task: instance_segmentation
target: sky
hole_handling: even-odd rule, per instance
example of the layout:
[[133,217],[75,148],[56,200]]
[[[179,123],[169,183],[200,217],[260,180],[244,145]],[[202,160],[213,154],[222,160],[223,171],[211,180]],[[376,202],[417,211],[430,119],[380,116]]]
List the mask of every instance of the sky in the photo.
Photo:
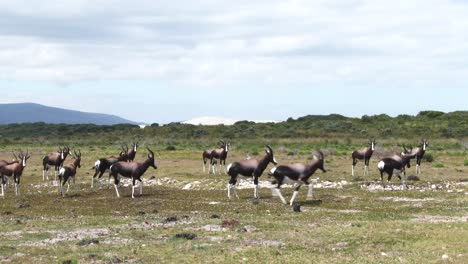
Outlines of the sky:
[[113,114],[135,121],[164,123],[186,120],[202,116],[218,116],[242,120],[283,120],[311,114],[341,114],[346,116],[415,114],[423,110],[455,111],[468,109],[468,4],[467,0],[280,0],[236,1],[214,0],[187,1],[183,0],[153,1],[68,0],[64,1],[0,0],[0,103],[32,102],[75,110]]

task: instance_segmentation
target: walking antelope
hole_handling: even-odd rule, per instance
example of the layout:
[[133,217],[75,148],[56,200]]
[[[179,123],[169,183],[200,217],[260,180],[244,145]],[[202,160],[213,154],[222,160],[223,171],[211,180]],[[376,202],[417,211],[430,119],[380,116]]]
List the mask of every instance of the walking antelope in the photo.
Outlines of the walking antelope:
[[211,169],[212,171],[213,169],[213,174],[215,174],[216,166],[214,166],[217,162],[215,161],[219,159],[219,167],[223,166],[226,174],[226,160],[229,149],[230,143],[224,142],[225,141],[220,141],[220,147],[216,149],[205,150],[202,155],[203,159],[203,170],[205,173],[206,169],[206,164],[209,159],[210,161],[208,171],[209,174]]
[[65,166],[62,167],[59,171],[59,190],[61,195],[64,196],[66,195],[63,192],[63,185],[68,184],[66,193],[67,192],[68,193],[70,185],[69,179],[72,178],[73,180],[73,186],[76,192],[75,177],[77,169],[77,168],[81,168],[81,151],[76,152],[74,150],[72,156],[74,160]]
[[146,171],[150,166],[157,169],[153,151],[148,148],[149,153],[147,159],[143,162],[125,162],[123,161],[114,163],[110,168],[110,173],[113,178],[114,176],[114,185],[117,197],[120,197],[117,186],[120,181],[120,177],[131,178],[132,180],[132,198],[134,198],[134,192],[136,187],[135,184],[137,180],[140,182],[140,195],[142,195],[143,182],[141,178]]
[[19,189],[20,185],[20,178],[26,165],[27,160],[31,157],[30,156],[28,152],[28,150],[24,155],[22,151],[18,156],[19,160],[19,162],[14,162],[4,165],[0,167],[0,176],[2,180],[2,189],[1,196],[4,196],[4,190],[6,182],[6,177],[13,177],[15,184],[15,191],[16,195],[19,195],[20,193]]
[[127,150],[126,153],[127,157],[127,161],[132,162],[133,162],[136,155],[138,146],[138,142],[134,143],[133,142],[132,147],[129,151],[128,149],[128,146],[126,146]]
[[416,174],[419,176],[421,174],[421,170],[420,168],[421,162],[426,150],[428,143],[427,139],[421,139],[420,146],[416,148],[410,150],[408,153],[411,157],[411,159],[416,158]]
[[113,156],[105,158],[101,158],[97,160],[92,168],[93,169],[95,169],[95,173],[92,178],[91,181],[91,189],[95,188],[94,187],[94,180],[98,175],[98,183],[100,183],[99,179],[100,179],[105,172],[109,171],[109,183],[111,178],[110,172],[110,168],[114,163],[122,161],[127,161],[128,159],[127,152],[128,154],[128,147],[125,149],[122,145],[122,151],[120,152],[118,158]]
[[270,146],[266,146],[265,150],[266,154],[261,160],[254,159],[244,160],[237,162],[232,163],[227,166],[227,174],[231,177],[228,184],[227,188],[228,192],[227,194],[229,199],[231,198],[231,189],[235,194],[238,199],[239,197],[236,190],[237,177],[252,177],[255,185],[254,192],[254,198],[259,198],[258,193],[258,180],[270,162],[276,166],[277,162],[274,156],[273,151]]
[[[391,178],[392,178],[393,174],[396,174],[400,180],[404,188],[408,188],[406,181],[406,176],[405,167],[409,168],[411,167],[410,163],[411,155],[403,152],[399,155],[394,155],[390,157],[382,158],[379,162],[377,166],[380,172],[382,185],[384,188],[386,187],[384,183],[383,176],[384,172],[388,174],[387,182],[390,182]],[[401,173],[403,173],[403,178],[401,177]]]
[[309,182],[309,178],[319,169],[325,172],[324,165],[324,156],[322,152],[318,151],[319,156],[318,157],[314,155],[314,161],[308,165],[302,163],[298,163],[287,165],[281,165],[270,170],[269,176],[276,178],[273,184],[277,184],[277,187],[272,190],[276,195],[274,196],[279,196],[283,204],[287,204],[286,200],[282,195],[280,190],[281,184],[291,182],[295,184],[295,190],[292,197],[290,201],[290,205],[292,206],[296,197],[297,197],[300,187],[304,184],[308,185],[307,200],[311,200],[313,196],[313,184]]
[[57,174],[59,170],[63,165],[64,162],[66,158],[70,152],[70,148],[66,145],[63,149],[59,147],[58,151],[54,153],[51,153],[43,158],[43,180],[47,179],[48,181],[48,172],[50,167],[53,166],[55,167],[54,171],[55,181],[57,178]]
[[375,145],[376,143],[375,139],[370,139],[368,145],[369,143],[369,146],[360,150],[357,150],[352,153],[352,175],[354,178],[354,170],[356,163],[357,165],[358,160],[364,160],[365,165],[364,172],[364,176],[369,175],[369,162],[375,149]]

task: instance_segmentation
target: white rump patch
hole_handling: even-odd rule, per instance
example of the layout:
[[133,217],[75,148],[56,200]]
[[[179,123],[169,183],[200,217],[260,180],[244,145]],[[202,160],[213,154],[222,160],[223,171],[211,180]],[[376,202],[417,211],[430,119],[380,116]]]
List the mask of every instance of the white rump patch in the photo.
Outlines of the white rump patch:
[[386,164],[382,161],[381,160],[378,164],[378,168],[381,170],[383,170],[385,165]]
[[98,160],[94,163],[96,164],[94,165],[97,170],[100,166],[100,162],[101,164],[100,160]]
[[274,174],[277,168],[275,167],[271,169],[270,172],[272,174]]
[[65,168],[61,168],[59,171],[59,174],[63,176],[65,172]]
[[229,172],[231,167],[232,167],[232,163],[228,165],[227,168],[227,172]]

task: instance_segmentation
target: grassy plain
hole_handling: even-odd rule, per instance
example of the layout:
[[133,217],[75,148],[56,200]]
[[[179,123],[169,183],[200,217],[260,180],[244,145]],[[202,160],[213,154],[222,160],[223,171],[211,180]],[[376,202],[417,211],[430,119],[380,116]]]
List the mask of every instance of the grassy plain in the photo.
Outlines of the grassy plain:
[[[317,172],[312,178],[317,178],[313,201],[305,201],[306,188],[302,189],[296,201],[301,205],[301,212],[294,212],[292,208],[281,204],[279,199],[272,197],[269,188],[261,188],[260,201],[253,200],[253,189],[249,188],[239,190],[240,199],[228,200],[226,194],[227,175],[206,175],[202,174],[201,150],[188,146],[177,146],[176,151],[165,151],[165,146],[157,147],[158,170],[149,169],[144,177],[143,196],[132,199],[129,187],[120,187],[122,198],[117,199],[113,188],[108,188],[105,182],[101,188],[90,191],[91,177],[93,173],[90,169],[98,157],[117,154],[118,148],[80,145],[83,160],[77,176],[77,190],[69,193],[63,198],[58,195],[58,187],[42,181],[41,157],[53,147],[28,144],[33,155],[22,176],[21,196],[15,196],[13,187],[7,188],[5,197],[0,198],[0,262],[16,263],[229,263],[464,263],[468,258],[468,173],[466,147],[452,150],[434,147],[428,151],[441,166],[433,166],[427,162],[423,163],[420,181],[410,182],[410,190],[399,190],[398,178],[392,179],[395,189],[378,189],[379,177],[376,167],[378,156],[385,152],[381,149],[371,161],[371,176],[363,177],[363,164],[359,162],[355,170],[360,179],[352,179],[350,174],[351,164],[348,147],[334,148],[326,152],[326,173]],[[310,161],[310,153],[316,147],[304,148],[298,143],[286,141],[273,144],[279,164]],[[259,157],[263,154],[260,146],[249,150],[247,146],[234,145],[227,162],[243,159],[247,154]],[[8,144],[0,155],[0,159],[11,159],[9,151],[25,147]],[[285,187],[282,192],[286,199],[291,198],[292,188]],[[143,147],[139,149],[137,160],[143,160],[147,154]],[[260,180],[269,181],[265,173]],[[407,174],[415,174],[413,166]]]

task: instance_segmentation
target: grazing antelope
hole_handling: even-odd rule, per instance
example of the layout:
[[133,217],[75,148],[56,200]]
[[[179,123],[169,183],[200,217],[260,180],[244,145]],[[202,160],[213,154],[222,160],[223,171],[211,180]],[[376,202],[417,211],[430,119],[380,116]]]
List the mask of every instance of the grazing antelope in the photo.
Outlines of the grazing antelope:
[[134,198],[134,192],[136,187],[135,184],[137,179],[140,183],[140,195],[142,195],[143,182],[141,178],[146,171],[150,166],[157,169],[153,151],[148,148],[149,153],[147,159],[143,162],[125,162],[123,161],[114,163],[110,168],[110,173],[114,178],[114,185],[117,197],[120,197],[117,186],[120,181],[120,177],[131,178],[132,180],[132,198]]
[[227,143],[223,141],[220,141],[220,147],[216,149],[205,150],[202,154],[203,160],[203,170],[205,173],[206,169],[206,164],[209,159],[210,161],[208,171],[208,175],[212,169],[214,175],[216,166],[212,166],[218,162],[214,162],[219,159],[219,165],[224,167],[225,172],[226,174],[226,160],[229,149],[230,143]]
[[133,162],[136,155],[138,146],[138,142],[134,143],[133,142],[132,147],[129,151],[128,149],[128,146],[126,146],[127,150],[126,153],[127,157],[127,161],[129,162]]
[[311,200],[313,196],[313,184],[309,182],[309,178],[319,169],[325,172],[324,165],[324,156],[322,152],[318,151],[319,156],[318,157],[314,155],[314,161],[308,165],[302,163],[298,163],[287,165],[281,165],[270,170],[269,176],[276,178],[273,184],[277,184],[277,188],[274,188],[275,196],[279,196],[283,204],[287,204],[286,200],[282,195],[280,190],[281,184],[291,182],[295,184],[295,190],[292,197],[290,201],[290,205],[292,206],[301,186],[304,184],[308,185],[307,200]]
[[63,149],[59,147],[59,149],[56,153],[51,153],[43,158],[43,180],[47,179],[48,182],[48,172],[50,167],[54,165],[55,169],[54,172],[55,180],[57,180],[57,174],[59,170],[63,165],[64,162],[66,158],[70,152],[70,148],[66,145]]
[[0,176],[2,179],[2,189],[1,196],[4,196],[4,190],[6,182],[6,178],[14,176],[13,177],[15,184],[15,191],[16,195],[19,195],[20,193],[19,189],[20,185],[20,178],[26,165],[27,160],[31,157],[30,156],[28,152],[28,150],[24,155],[22,151],[18,156],[19,160],[19,162],[14,162],[4,165],[0,167]]
[[[128,159],[127,152],[128,154],[128,147],[125,149],[122,145],[122,151],[120,152],[118,158],[113,156],[105,158],[101,158],[96,161],[94,165],[95,166],[90,169],[95,169],[95,173],[92,178],[91,181],[91,189],[95,188],[94,187],[94,180],[98,175],[98,183],[100,183],[99,179],[101,178],[104,173],[108,171],[110,172],[110,168],[114,163],[122,161],[127,161]],[[107,182],[110,182],[111,176],[109,172],[109,181]]]
[[255,185],[254,192],[254,198],[258,199],[258,180],[270,162],[276,166],[277,162],[274,156],[273,151],[270,146],[266,146],[265,150],[266,154],[261,160],[254,159],[244,160],[237,162],[232,163],[227,166],[227,174],[231,177],[227,187],[228,193],[227,193],[229,200],[231,197],[231,189],[235,194],[238,199],[239,197],[236,189],[237,177],[252,177]]
[[411,159],[416,158],[416,174],[419,176],[421,174],[421,170],[420,168],[421,162],[426,150],[428,143],[427,139],[421,139],[420,146],[409,151],[406,152],[410,155],[411,155]]
[[74,160],[65,166],[62,167],[59,171],[59,181],[60,179],[59,188],[60,193],[62,196],[66,196],[63,192],[63,185],[68,184],[66,193],[67,192],[68,193],[70,185],[69,178],[73,178],[73,185],[75,190],[76,190],[75,179],[77,168],[81,168],[81,151],[75,152],[77,151],[73,151],[73,155],[72,156]]
[[[411,167],[410,163],[411,155],[403,152],[399,155],[394,155],[390,157],[382,158],[379,162],[377,166],[380,172],[382,185],[384,188],[386,187],[384,183],[383,176],[384,172],[388,174],[387,182],[390,182],[391,178],[392,178],[393,174],[396,174],[400,180],[404,188],[408,188],[406,181],[406,176],[405,167],[409,168]],[[403,172],[403,178],[400,176]]]
[[358,160],[364,160],[365,165],[364,172],[364,176],[369,175],[369,162],[375,149],[375,145],[376,143],[375,139],[370,139],[368,145],[369,143],[369,146],[360,150],[357,150],[352,153],[352,175],[354,178],[354,170],[356,163],[357,165]]

